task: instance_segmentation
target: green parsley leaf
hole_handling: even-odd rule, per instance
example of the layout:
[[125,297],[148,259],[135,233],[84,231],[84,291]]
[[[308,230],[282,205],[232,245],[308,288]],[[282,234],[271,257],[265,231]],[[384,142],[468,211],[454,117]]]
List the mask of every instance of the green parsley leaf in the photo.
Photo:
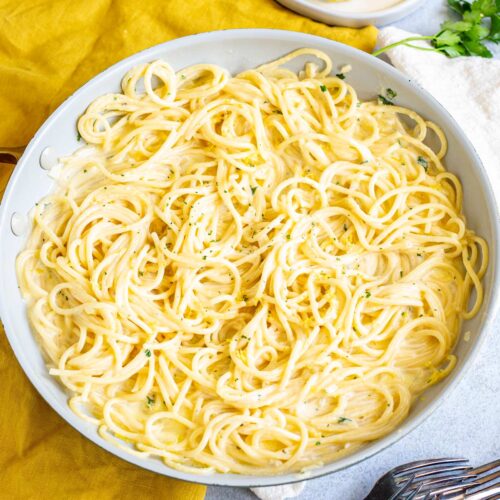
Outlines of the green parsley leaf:
[[348,418],[344,417],[339,417],[338,419],[338,423],[351,422],[352,422],[352,420]]
[[465,22],[469,22],[475,24],[481,22],[482,16],[480,12],[476,10],[472,11],[466,11],[463,15],[463,19]]
[[77,133],[77,141],[81,141],[82,137],[80,133],[79,132],[78,130]]
[[146,357],[149,357],[147,358],[151,357],[152,354],[150,350],[148,349],[146,349],[145,352]]
[[498,12],[498,8],[496,0],[475,0],[472,4],[471,8],[473,12],[474,11],[480,12],[481,16],[488,17]]
[[450,30],[444,30],[434,37],[433,42],[434,46],[438,48],[438,47],[454,45],[461,41],[459,34],[455,33]]
[[[447,0],[448,6],[462,17],[460,21],[447,21],[442,24],[439,32],[432,36],[410,37],[385,47],[375,52],[376,56],[390,49],[400,45],[411,47],[420,50],[433,50],[452,58],[462,56],[477,56],[491,59],[492,54],[484,42],[489,41],[500,44],[500,0]],[[428,40],[433,48],[423,47],[413,45],[409,42]]]
[[447,55],[448,57],[453,58],[461,56],[466,55],[466,51],[463,47],[459,45],[454,46],[443,47],[439,49],[439,50]]
[[446,21],[440,26],[444,30],[449,30],[458,32],[462,32],[467,31],[472,27],[472,23],[463,21],[459,21],[455,22],[451,21]]
[[322,92],[326,92],[327,91],[327,87],[324,85],[320,85],[320,88]]
[[492,58],[493,56],[489,49],[478,40],[468,40],[463,42],[463,44],[468,53],[472,56],[478,56],[486,58]]
[[500,14],[496,14],[491,17],[491,23],[490,32],[487,39],[495,43],[500,43]]
[[392,102],[384,96],[382,95],[378,95],[378,100],[380,104],[389,105],[394,105],[394,103]]
[[345,74],[341,73],[337,73],[339,74],[336,74],[336,77],[342,80],[344,80],[346,78]]
[[387,88],[386,91],[386,95],[388,99],[393,100],[397,95],[397,93],[393,90],[391,88]]
[[425,170],[427,173],[428,167],[428,161],[422,156],[418,156],[417,161],[418,164],[422,166]]
[[[449,7],[457,13],[461,15],[465,12],[467,8],[470,8],[470,4],[469,4],[463,0],[448,0],[448,3]],[[469,5],[469,7],[466,6]]]
[[256,187],[251,187],[252,196],[253,195],[254,195],[258,187],[259,186],[254,186]]

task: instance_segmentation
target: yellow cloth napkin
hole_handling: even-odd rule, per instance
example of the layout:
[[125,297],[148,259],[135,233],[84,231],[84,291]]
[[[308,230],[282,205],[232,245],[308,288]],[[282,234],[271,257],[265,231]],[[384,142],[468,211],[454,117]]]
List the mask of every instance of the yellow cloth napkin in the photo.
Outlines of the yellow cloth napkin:
[[[372,27],[361,29],[333,28],[296,15],[270,0],[143,0],[50,0],[12,1],[0,0],[0,146],[20,146],[26,144],[49,114],[73,91],[96,74],[121,59],[147,47],[184,35],[219,29],[256,27],[285,29],[306,32],[330,38],[371,52],[378,32]],[[0,325],[0,497],[12,499],[121,499],[153,498],[175,500],[202,500],[205,493],[205,487],[173,480],[140,469],[114,457],[81,436],[52,411],[27,380],[12,354]],[[0,164],[0,197],[10,174],[10,168]]]

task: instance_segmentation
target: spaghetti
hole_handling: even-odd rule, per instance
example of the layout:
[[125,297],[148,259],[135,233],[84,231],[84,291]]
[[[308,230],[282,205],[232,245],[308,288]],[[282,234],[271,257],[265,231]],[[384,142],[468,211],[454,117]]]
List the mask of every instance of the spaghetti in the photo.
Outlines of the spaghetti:
[[[71,409],[97,425],[101,435],[134,454],[160,457],[170,467],[193,473],[231,472],[249,474],[274,474],[326,463],[392,431],[405,419],[417,395],[452,371],[456,359],[452,353],[462,320],[478,313],[483,295],[481,280],[488,263],[487,243],[468,229],[461,210],[462,190],[459,180],[442,166],[447,141],[438,126],[387,99],[362,103],[342,75],[331,76],[332,62],[323,52],[304,48],[279,60],[235,76],[215,65],[194,65],[176,73],[164,60],[133,68],[123,79],[121,93],[104,95],[92,102],[77,124],[87,145],[63,160],[56,190],[36,205],[30,242],[17,259],[18,282],[27,301],[30,320],[51,366],[50,371],[69,390]],[[299,74],[284,68],[286,62],[302,55],[319,57],[323,65],[308,63]],[[431,136],[441,144],[433,149],[427,145]]]

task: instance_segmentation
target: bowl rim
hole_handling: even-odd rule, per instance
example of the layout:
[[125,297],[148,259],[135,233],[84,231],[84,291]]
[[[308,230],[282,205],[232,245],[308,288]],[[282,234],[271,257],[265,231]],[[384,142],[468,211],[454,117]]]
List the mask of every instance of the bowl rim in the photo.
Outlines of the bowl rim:
[[311,0],[278,0],[291,8],[298,7],[305,11],[312,13],[316,16],[328,17],[335,18],[335,22],[347,22],[352,21],[361,23],[364,22],[374,24],[384,24],[389,19],[398,19],[403,17],[408,14],[420,4],[427,0],[400,0],[400,2],[392,6],[375,11],[369,12],[348,12],[335,9],[335,4],[329,4],[325,2],[324,6],[309,1]]
[[[263,487],[287,484],[320,477],[346,468],[367,459],[398,441],[421,424],[447,399],[463,378],[481,349],[494,320],[500,297],[500,274],[500,267],[493,258],[491,262],[492,268],[492,289],[483,314],[484,318],[478,335],[468,354],[468,360],[464,365],[454,370],[454,374],[443,381],[442,393],[409,422],[405,420],[399,427],[389,434],[340,459],[310,470],[306,473],[289,473],[275,476],[224,474],[199,475],[180,471],[169,467],[159,460],[145,459],[124,451],[103,438],[95,431],[95,427],[89,428],[83,420],[66,407],[60,407],[27,360],[11,326],[6,302],[0,294],[0,316],[4,321],[5,333],[18,362],[32,384],[53,410],[83,436],[115,456],[144,469],[177,479],[206,485],[240,487]],[[11,197],[25,157],[36,147],[45,130],[57,117],[65,112],[70,103],[78,99],[85,89],[103,77],[116,72],[124,73],[128,66],[141,57],[154,57],[163,51],[165,47],[187,50],[194,39],[198,42],[213,39],[220,41],[254,38],[280,40],[303,43],[327,43],[347,56],[354,56],[360,64],[374,65],[403,85],[410,86],[411,90],[422,95],[431,106],[439,111],[447,121],[446,127],[452,130],[463,142],[471,161],[474,173],[479,176],[488,204],[492,230],[491,253],[498,260],[498,250],[500,242],[500,215],[491,184],[480,158],[465,134],[450,114],[432,95],[387,63],[355,48],[323,37],[294,31],[250,28],[246,29],[216,30],[182,37],[156,45],[136,53],[114,64],[95,76],[73,93],[50,115],[32,138],[9,180],[0,207],[0,234],[10,226],[9,215],[6,208]],[[4,260],[3,247],[0,243],[0,262]]]

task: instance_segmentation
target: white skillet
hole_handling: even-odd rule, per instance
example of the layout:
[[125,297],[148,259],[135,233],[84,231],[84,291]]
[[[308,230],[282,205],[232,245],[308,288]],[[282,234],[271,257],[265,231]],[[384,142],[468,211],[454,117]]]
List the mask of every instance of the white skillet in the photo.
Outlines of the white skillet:
[[[323,50],[333,58],[335,72],[348,63],[353,67],[346,80],[355,87],[362,98],[371,98],[387,87],[397,91],[397,103],[410,107],[442,127],[449,139],[449,152],[445,160],[449,170],[459,175],[465,189],[464,206],[469,225],[488,240],[491,253],[489,270],[484,280],[485,298],[480,314],[463,325],[463,332],[470,330],[474,334],[469,342],[460,341],[456,349],[459,359],[457,366],[450,376],[427,392],[425,400],[418,400],[407,419],[396,431],[342,459],[308,472],[307,477],[315,477],[336,471],[371,456],[399,439],[426,419],[453,389],[470,366],[491,322],[500,284],[498,267],[499,215],[496,210],[492,189],[479,159],[462,131],[438,102],[387,64],[365,53],[324,38],[293,32],[273,30],[229,30],[208,33],[182,38],[148,49],[118,63],[91,80],[60,106],[43,125],[30,143],[11,177],[0,208],[0,315],[13,350],[26,374],[39,392],[59,415],[86,437],[115,455],[149,470],[179,479],[215,485],[244,486],[268,486],[303,480],[307,475],[293,474],[266,476],[250,476],[231,474],[217,474],[202,476],[181,472],[168,468],[158,459],[133,456],[104,440],[98,434],[95,427],[77,417],[67,406],[67,395],[55,378],[50,376],[27,319],[26,308],[17,286],[15,271],[15,258],[25,243],[27,230],[17,237],[11,230],[12,217],[25,218],[36,202],[50,191],[53,181],[40,165],[40,157],[47,147],[53,148],[51,154],[45,153],[45,161],[51,162],[57,156],[70,153],[82,144],[77,141],[76,120],[92,100],[105,93],[119,91],[120,79],[132,66],[164,57],[175,69],[198,63],[214,63],[228,68],[234,73],[270,61],[298,48],[311,47]],[[296,71],[304,63],[303,59],[292,66]]]

